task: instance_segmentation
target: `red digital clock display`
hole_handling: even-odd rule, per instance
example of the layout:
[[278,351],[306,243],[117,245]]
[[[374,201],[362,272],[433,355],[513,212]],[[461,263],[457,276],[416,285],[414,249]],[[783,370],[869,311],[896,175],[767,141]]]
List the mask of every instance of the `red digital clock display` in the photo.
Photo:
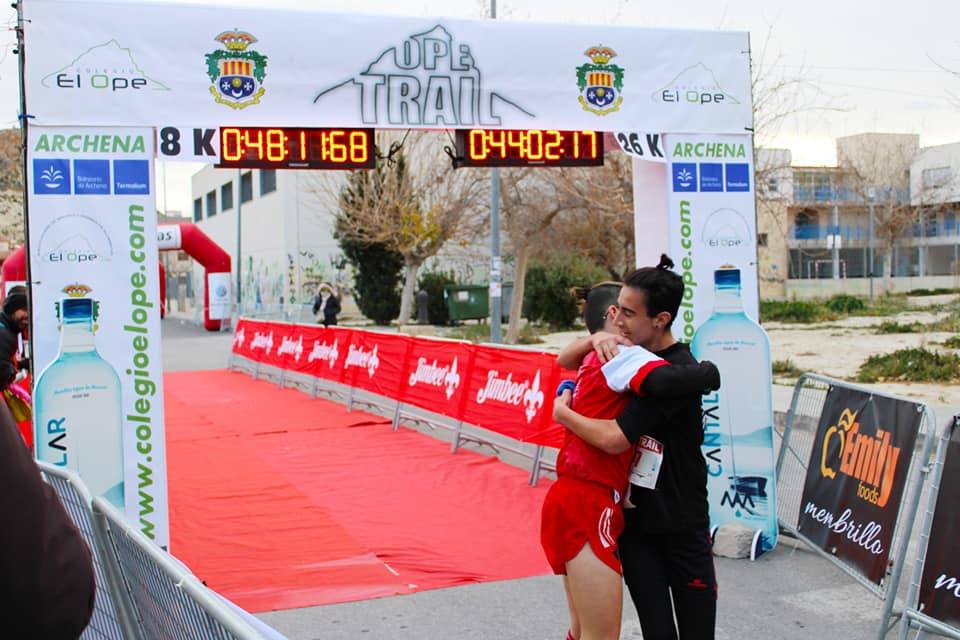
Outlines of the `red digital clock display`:
[[220,161],[216,166],[220,168],[311,169],[331,169],[335,170],[370,169],[375,167],[374,129],[284,128],[248,127],[220,127]]
[[526,130],[501,130],[470,129],[456,131],[458,166],[477,167],[520,166],[597,166],[603,165],[603,134],[592,131]]

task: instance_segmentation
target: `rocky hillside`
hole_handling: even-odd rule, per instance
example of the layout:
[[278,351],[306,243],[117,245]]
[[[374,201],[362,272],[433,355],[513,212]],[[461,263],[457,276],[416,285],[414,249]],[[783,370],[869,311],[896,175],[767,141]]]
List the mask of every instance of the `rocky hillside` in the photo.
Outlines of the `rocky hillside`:
[[20,129],[15,129],[0,130],[0,243],[7,242],[10,249],[23,243],[22,175],[20,153]]

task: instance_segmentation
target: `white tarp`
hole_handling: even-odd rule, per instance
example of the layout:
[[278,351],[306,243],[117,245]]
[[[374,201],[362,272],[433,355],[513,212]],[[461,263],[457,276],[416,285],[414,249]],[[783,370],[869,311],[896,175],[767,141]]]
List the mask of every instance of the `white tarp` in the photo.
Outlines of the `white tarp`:
[[[75,127],[69,128],[29,127],[29,258],[32,271],[33,341],[37,377],[34,398],[37,457],[76,470],[94,493],[123,504],[129,521],[159,545],[168,545],[164,418],[153,138],[150,128]],[[62,319],[65,300],[89,299],[93,317],[91,331],[66,333]],[[104,492],[122,478],[120,491]],[[47,369],[58,358],[58,366]]]
[[26,92],[31,122],[42,125],[89,125],[166,126],[171,118],[190,127],[233,125],[341,126],[447,128],[538,128],[631,131],[742,133],[752,126],[748,33],[585,25],[332,14],[302,11],[174,4],[32,0],[24,6],[27,48]]

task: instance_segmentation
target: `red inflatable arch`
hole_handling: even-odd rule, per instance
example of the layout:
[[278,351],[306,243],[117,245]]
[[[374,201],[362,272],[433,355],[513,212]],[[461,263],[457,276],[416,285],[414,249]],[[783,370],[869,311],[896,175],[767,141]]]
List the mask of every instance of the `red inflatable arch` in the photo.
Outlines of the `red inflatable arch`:
[[[221,318],[211,319],[210,314],[211,309],[210,298],[211,280],[218,280],[220,284],[214,284],[215,287],[224,287],[226,291],[215,292],[215,303],[219,306],[230,301],[229,290],[231,263],[231,256],[193,223],[181,223],[179,224],[158,226],[158,245],[161,251],[168,250],[183,250],[204,267],[204,284],[203,327],[209,331],[218,331],[221,327]],[[215,278],[224,274],[225,278]],[[229,306],[225,311],[229,315]]]
[[[209,331],[218,331],[221,326],[221,319],[210,319],[210,276],[214,274],[226,274],[226,282],[229,283],[229,275],[231,271],[231,259],[229,254],[192,223],[184,223],[175,225],[159,225],[158,230],[158,239],[161,250],[183,250],[204,267],[204,314],[203,327]],[[0,271],[4,285],[0,294],[0,300],[5,294],[8,283],[26,283],[26,262],[25,248],[21,246],[10,254],[3,263]],[[161,308],[161,318],[165,313],[165,274],[163,266],[159,264],[159,273]],[[221,300],[225,296],[217,295]]]
[[[23,245],[12,252],[4,261],[0,273],[0,279],[3,283],[2,291],[0,291],[0,301],[5,297],[8,286],[8,282],[11,286],[17,284],[26,284],[26,273],[25,250]],[[165,291],[166,287],[164,266],[160,263],[159,267],[160,299],[160,306],[161,318],[165,317],[165,308],[166,300]]]

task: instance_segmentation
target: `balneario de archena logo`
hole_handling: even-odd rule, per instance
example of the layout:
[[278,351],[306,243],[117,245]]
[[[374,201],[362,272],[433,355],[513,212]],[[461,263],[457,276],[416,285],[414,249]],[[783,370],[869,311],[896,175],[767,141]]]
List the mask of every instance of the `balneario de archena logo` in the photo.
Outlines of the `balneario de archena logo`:
[[923,414],[919,405],[889,397],[877,396],[855,389],[831,385],[824,403],[808,464],[798,521],[798,530],[824,550],[859,568],[867,578],[879,584],[884,575],[917,435]]

